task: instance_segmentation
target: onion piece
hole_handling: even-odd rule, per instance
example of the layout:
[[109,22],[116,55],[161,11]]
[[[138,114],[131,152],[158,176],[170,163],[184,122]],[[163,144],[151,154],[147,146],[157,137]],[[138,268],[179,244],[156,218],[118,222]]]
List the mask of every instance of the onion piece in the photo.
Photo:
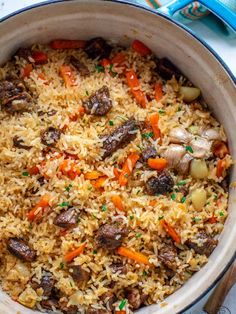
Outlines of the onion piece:
[[170,138],[170,142],[173,143],[179,144],[182,143],[188,143],[191,139],[192,137],[190,133],[183,128],[181,127],[176,127],[171,130],[169,134]]
[[199,137],[195,137],[189,144],[191,147],[193,151],[192,156],[195,158],[201,158],[208,157],[211,153],[211,142],[210,142],[206,139]]

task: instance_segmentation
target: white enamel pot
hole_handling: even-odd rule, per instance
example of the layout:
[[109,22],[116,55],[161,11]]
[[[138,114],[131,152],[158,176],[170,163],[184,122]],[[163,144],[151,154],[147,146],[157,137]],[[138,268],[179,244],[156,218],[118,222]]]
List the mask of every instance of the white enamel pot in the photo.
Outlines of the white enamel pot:
[[[231,154],[236,157],[236,138],[234,128],[236,124],[236,98],[235,79],[219,57],[203,42],[185,28],[166,16],[137,6],[122,2],[92,0],[88,1],[62,1],[58,0],[33,6],[5,18],[0,25],[0,44],[1,50],[0,63],[4,62],[21,46],[26,46],[33,43],[42,42],[46,43],[55,38],[84,39],[100,36],[128,46],[133,38],[137,38],[147,44],[158,57],[166,56],[197,86],[201,89],[203,95],[217,119],[223,124],[228,135]],[[171,314],[178,313],[189,307],[202,297],[219,279],[230,265],[234,258],[236,247],[236,206],[235,202],[236,190],[230,189],[229,214],[223,231],[219,238],[219,244],[210,257],[207,264],[177,291],[165,300],[167,306],[155,305],[142,308],[137,312],[141,314]],[[28,314],[39,313],[26,308],[11,300],[4,292],[0,292],[0,314]],[[235,181],[236,173],[235,166],[231,172],[231,181]]]

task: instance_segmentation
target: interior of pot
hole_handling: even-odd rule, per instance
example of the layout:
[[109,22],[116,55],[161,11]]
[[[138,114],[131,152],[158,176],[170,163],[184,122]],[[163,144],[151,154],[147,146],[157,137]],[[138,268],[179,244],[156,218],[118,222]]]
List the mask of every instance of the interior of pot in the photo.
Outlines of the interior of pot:
[[[193,83],[200,88],[205,99],[217,118],[224,126],[229,139],[229,144],[232,156],[236,156],[236,142],[233,127],[236,123],[235,106],[235,85],[220,63],[207,48],[188,33],[168,19],[130,5],[126,5],[109,1],[85,1],[58,2],[36,7],[14,16],[1,23],[0,35],[0,45],[1,49],[0,64],[5,61],[20,47],[39,42],[48,42],[52,39],[58,38],[79,39],[101,36],[127,46],[135,37],[146,43],[158,57],[165,56],[172,60]],[[193,302],[212,285],[228,264],[234,255],[236,246],[236,230],[234,226],[236,219],[235,190],[231,189],[230,193],[229,216],[226,222],[224,230],[219,239],[219,244],[209,259],[209,262],[180,289],[159,305],[154,305],[140,309],[138,313],[143,314],[152,313],[169,314],[177,313]],[[19,313],[29,314],[37,312],[25,308],[13,301],[4,293],[0,292],[0,314]],[[235,169],[232,169],[231,182],[236,177]]]

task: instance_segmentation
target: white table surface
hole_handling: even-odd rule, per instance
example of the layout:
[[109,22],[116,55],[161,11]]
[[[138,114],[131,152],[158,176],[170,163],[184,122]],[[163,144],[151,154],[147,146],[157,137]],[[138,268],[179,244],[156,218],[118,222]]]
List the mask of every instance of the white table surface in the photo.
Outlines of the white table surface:
[[[214,17],[210,17],[210,24],[209,21],[209,16],[208,19],[204,18],[203,20],[194,22],[189,24],[188,27],[198,34],[198,36],[205,40],[221,57],[236,77],[236,38],[231,38],[227,37],[220,24],[215,26],[214,29],[211,26],[211,22],[214,22]],[[41,2],[45,2],[48,0],[0,0],[0,18],[17,10],[29,5],[35,4]],[[224,303],[220,310],[219,310],[218,314],[236,314],[236,284],[231,290],[226,298]],[[203,298],[194,306],[183,314],[204,314],[203,307],[207,299],[212,291]]]

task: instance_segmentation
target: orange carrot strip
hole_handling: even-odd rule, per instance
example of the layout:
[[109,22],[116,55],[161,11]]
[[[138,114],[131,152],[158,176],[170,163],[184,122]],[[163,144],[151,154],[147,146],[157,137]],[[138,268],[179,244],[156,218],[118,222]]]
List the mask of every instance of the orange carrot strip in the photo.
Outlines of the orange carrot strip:
[[224,158],[225,156],[225,155],[229,154],[229,150],[225,142],[221,141],[215,141],[213,144],[213,151],[214,155],[220,158]]
[[154,89],[155,89],[154,92],[154,96],[156,101],[160,101],[161,100],[163,96],[162,85],[161,83],[156,83]]
[[149,205],[151,206],[155,206],[157,204],[157,200],[150,200]]
[[162,158],[149,158],[148,160],[148,164],[150,168],[157,170],[162,170],[166,168],[168,163],[168,161],[166,159]]
[[85,108],[82,106],[80,106],[78,112],[79,110],[79,113],[81,116],[84,115],[85,111]]
[[121,211],[125,211],[124,212],[126,211],[124,206],[123,203],[123,202],[120,196],[119,195],[115,195],[111,197],[111,200],[115,207]]
[[180,243],[181,242],[181,238],[180,237],[173,227],[167,223],[163,218],[161,221],[160,219],[160,222],[162,226],[165,230],[171,237],[176,243]]
[[208,220],[209,223],[213,224],[217,222],[217,220],[214,214],[213,212],[212,217],[211,216]]
[[142,253],[133,251],[128,248],[124,247],[120,247],[117,249],[117,253],[120,255],[136,261],[136,262],[145,264],[150,265],[151,265],[149,261],[148,257],[143,254]]
[[138,40],[134,40],[131,45],[132,49],[141,55],[144,56],[150,55],[152,53],[151,51],[145,44]]
[[147,99],[145,95],[141,90],[139,81],[134,71],[132,70],[130,70],[126,72],[126,78],[127,84],[130,88],[130,89],[138,104],[142,106],[140,107],[146,108],[147,103]]
[[161,137],[161,133],[159,127],[158,128],[159,117],[158,113],[156,113],[150,116],[150,122],[155,138],[157,139]]
[[116,167],[115,166],[113,172],[116,179],[119,179],[120,174],[120,170]]
[[101,172],[95,170],[84,174],[85,179],[92,180],[98,179],[101,175],[102,176]]
[[57,39],[50,42],[50,47],[53,49],[77,49],[84,48],[86,45],[87,41],[83,40],[69,40],[61,39]]
[[115,311],[115,314],[126,314],[126,311],[122,310],[118,310],[120,311]]
[[96,180],[91,182],[91,183],[95,189],[99,189],[103,187],[107,178],[108,177],[105,176],[101,177]]
[[36,65],[39,65],[47,63],[48,59],[48,58],[47,54],[41,51],[35,51],[33,52],[32,53],[32,57],[34,60]]
[[84,243],[76,249],[68,253],[64,256],[65,261],[69,263],[70,262],[76,257],[83,253],[84,249],[85,249],[86,243]]
[[128,157],[124,164],[122,168],[122,170],[119,176],[119,183],[121,186],[125,186],[126,185],[128,181],[128,177],[130,176],[132,172],[134,167],[135,167],[136,163],[140,157],[137,153],[131,153]]
[[116,64],[119,65],[123,64],[126,60],[126,56],[121,52],[117,53],[111,60],[112,64]]
[[101,65],[104,67],[110,66],[111,65],[111,61],[108,59],[105,58],[101,60]]
[[36,175],[40,173],[38,172],[40,172],[38,167],[37,166],[33,166],[29,168],[27,169],[29,170],[27,170],[30,175]]
[[49,202],[51,198],[49,194],[44,194],[46,195],[43,195],[37,204],[28,212],[27,217],[29,221],[33,221],[34,219],[38,217],[40,218],[45,208],[49,206]]
[[21,73],[21,77],[24,78],[28,78],[30,75],[33,69],[33,68],[32,64],[28,63],[28,65],[27,63],[23,69],[22,69]]
[[74,72],[73,72],[72,68],[68,65],[62,65],[60,68],[59,72],[65,83],[66,87],[74,86],[76,85]]
[[65,175],[72,180],[74,180],[77,176],[81,174],[81,172],[79,168],[73,161],[69,159],[66,159],[62,161],[62,162],[59,166],[59,171],[60,171]]
[[218,178],[221,177],[222,177],[224,171],[226,166],[226,164],[225,160],[219,159],[217,163],[216,172],[216,174]]

